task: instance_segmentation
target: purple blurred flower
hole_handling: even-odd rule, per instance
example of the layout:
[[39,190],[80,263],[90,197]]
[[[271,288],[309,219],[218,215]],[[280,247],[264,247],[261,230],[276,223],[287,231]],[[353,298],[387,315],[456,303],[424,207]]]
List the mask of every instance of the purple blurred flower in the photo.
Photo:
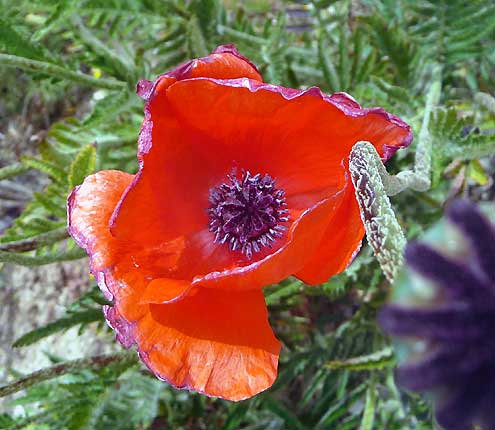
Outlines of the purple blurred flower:
[[[433,393],[436,406],[436,417],[439,424],[449,430],[466,430],[477,424],[484,430],[495,430],[495,225],[473,204],[464,200],[457,200],[447,209],[447,220],[450,224],[435,230],[433,246],[415,242],[408,246],[405,255],[407,268],[394,293],[394,303],[384,307],[379,316],[380,323],[385,330],[392,335],[405,338],[405,342],[399,343],[397,352],[400,364],[397,375],[400,384],[408,389]],[[492,204],[491,209],[490,219],[495,218],[495,209]]]

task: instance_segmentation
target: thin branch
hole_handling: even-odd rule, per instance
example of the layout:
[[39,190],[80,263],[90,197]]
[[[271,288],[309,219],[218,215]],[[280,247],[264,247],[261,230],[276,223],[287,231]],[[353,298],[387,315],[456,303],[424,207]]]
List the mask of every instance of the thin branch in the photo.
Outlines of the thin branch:
[[31,167],[24,165],[26,164],[20,163],[16,163],[11,165],[0,168],[0,180],[3,180],[20,175],[27,172],[27,171],[31,170]]
[[53,76],[66,79],[83,84],[95,87],[114,90],[123,88],[127,85],[123,82],[113,79],[95,78],[86,74],[69,70],[61,66],[47,62],[34,60],[14,55],[0,53],[0,64],[9,67],[16,67],[21,69],[43,73]]
[[0,243],[0,251],[23,252],[30,251],[36,249],[41,246],[50,245],[65,239],[69,237],[66,227],[62,227],[39,235],[28,238],[15,241]]
[[34,255],[26,255],[14,252],[0,251],[0,262],[11,263],[29,267],[49,264],[60,261],[66,261],[79,259],[86,256],[86,252],[80,248],[75,248],[70,250],[47,254],[38,256]]
[[96,356],[87,358],[70,361],[37,371],[25,377],[19,379],[10,384],[0,387],[0,397],[4,397],[25,389],[38,383],[52,379],[66,374],[78,372],[89,368],[94,369],[99,369],[114,363],[121,362],[127,362],[132,363],[137,362],[137,354],[133,351],[126,351],[113,354]]

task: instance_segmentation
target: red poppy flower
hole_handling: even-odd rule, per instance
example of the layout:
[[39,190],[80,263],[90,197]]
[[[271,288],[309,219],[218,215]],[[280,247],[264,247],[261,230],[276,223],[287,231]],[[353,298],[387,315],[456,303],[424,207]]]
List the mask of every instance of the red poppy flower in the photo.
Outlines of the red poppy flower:
[[359,248],[364,232],[346,162],[355,141],[371,140],[384,160],[412,141],[409,125],[379,108],[365,109],[344,92],[326,96],[317,88],[301,91],[264,83],[256,68],[231,45],[221,46],[208,57],[193,60],[157,78],[154,82],[140,81],[137,93],[146,100],[144,120],[138,142],[139,171],[135,176],[117,171],[102,171],[89,177],[68,196],[69,231],[79,245],[89,251],[92,272],[114,306],[105,308],[106,319],[126,348],[136,343],[140,357],[154,373],[174,386],[232,400],[244,399],[270,387],[276,376],[280,346],[268,323],[262,287],[293,275],[313,285],[324,282],[347,266]]

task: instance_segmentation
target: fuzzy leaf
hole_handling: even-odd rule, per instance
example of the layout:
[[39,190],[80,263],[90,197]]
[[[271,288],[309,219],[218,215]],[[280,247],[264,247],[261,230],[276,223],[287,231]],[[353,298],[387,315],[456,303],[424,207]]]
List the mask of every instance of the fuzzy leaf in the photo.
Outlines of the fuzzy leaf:
[[53,163],[44,160],[28,157],[23,157],[21,161],[25,165],[31,168],[36,169],[45,173],[57,182],[61,184],[67,184],[67,176],[65,172],[60,167]]
[[326,363],[325,367],[333,370],[344,369],[356,371],[367,370],[379,370],[387,367],[391,367],[395,365],[395,359],[393,351],[389,346],[383,349],[368,355],[361,356],[342,360],[334,360]]
[[94,172],[96,165],[96,148],[92,145],[86,145],[77,156],[71,165],[70,169],[69,178],[69,189],[73,189],[75,186],[79,185],[84,181],[85,177]]
[[30,345],[37,342],[42,339],[51,335],[81,324],[86,324],[98,321],[102,321],[102,313],[100,309],[92,309],[74,314],[60,319],[25,334],[18,339],[13,344],[14,347],[20,347]]
[[0,20],[0,49],[6,53],[37,60],[48,60],[44,49],[31,41],[25,36],[18,31],[16,29],[13,24],[2,17]]

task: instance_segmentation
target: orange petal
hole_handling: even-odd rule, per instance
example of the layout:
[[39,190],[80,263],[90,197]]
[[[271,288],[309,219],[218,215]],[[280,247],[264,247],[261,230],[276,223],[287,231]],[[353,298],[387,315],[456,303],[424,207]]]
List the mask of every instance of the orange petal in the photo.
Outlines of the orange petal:
[[109,220],[123,193],[133,180],[133,175],[113,170],[107,170],[98,172],[87,177],[82,184],[74,189],[68,199],[68,230],[79,246],[85,249],[91,257],[93,270],[100,270],[105,267],[112,265],[119,247],[109,230]]
[[105,310],[110,325],[117,330],[121,341],[130,346],[133,338],[137,341],[139,355],[154,374],[176,387],[195,391],[208,395],[236,401],[250,397],[270,387],[276,377],[280,344],[274,336],[267,319],[267,312],[262,291],[239,292],[198,289],[181,300],[168,304],[154,304],[148,306],[148,311],[135,322],[118,306]]
[[324,234],[323,238],[310,259],[306,263],[302,269],[294,275],[307,283],[315,285],[326,282],[330,277],[343,271],[350,263],[359,250],[364,234],[364,227],[361,221],[358,204],[354,195],[354,188],[351,183],[346,192],[343,203],[333,215]]
[[146,288],[146,289],[141,297],[141,303],[169,303],[181,299],[188,292],[191,287],[191,283],[176,279],[158,278],[150,282]]

